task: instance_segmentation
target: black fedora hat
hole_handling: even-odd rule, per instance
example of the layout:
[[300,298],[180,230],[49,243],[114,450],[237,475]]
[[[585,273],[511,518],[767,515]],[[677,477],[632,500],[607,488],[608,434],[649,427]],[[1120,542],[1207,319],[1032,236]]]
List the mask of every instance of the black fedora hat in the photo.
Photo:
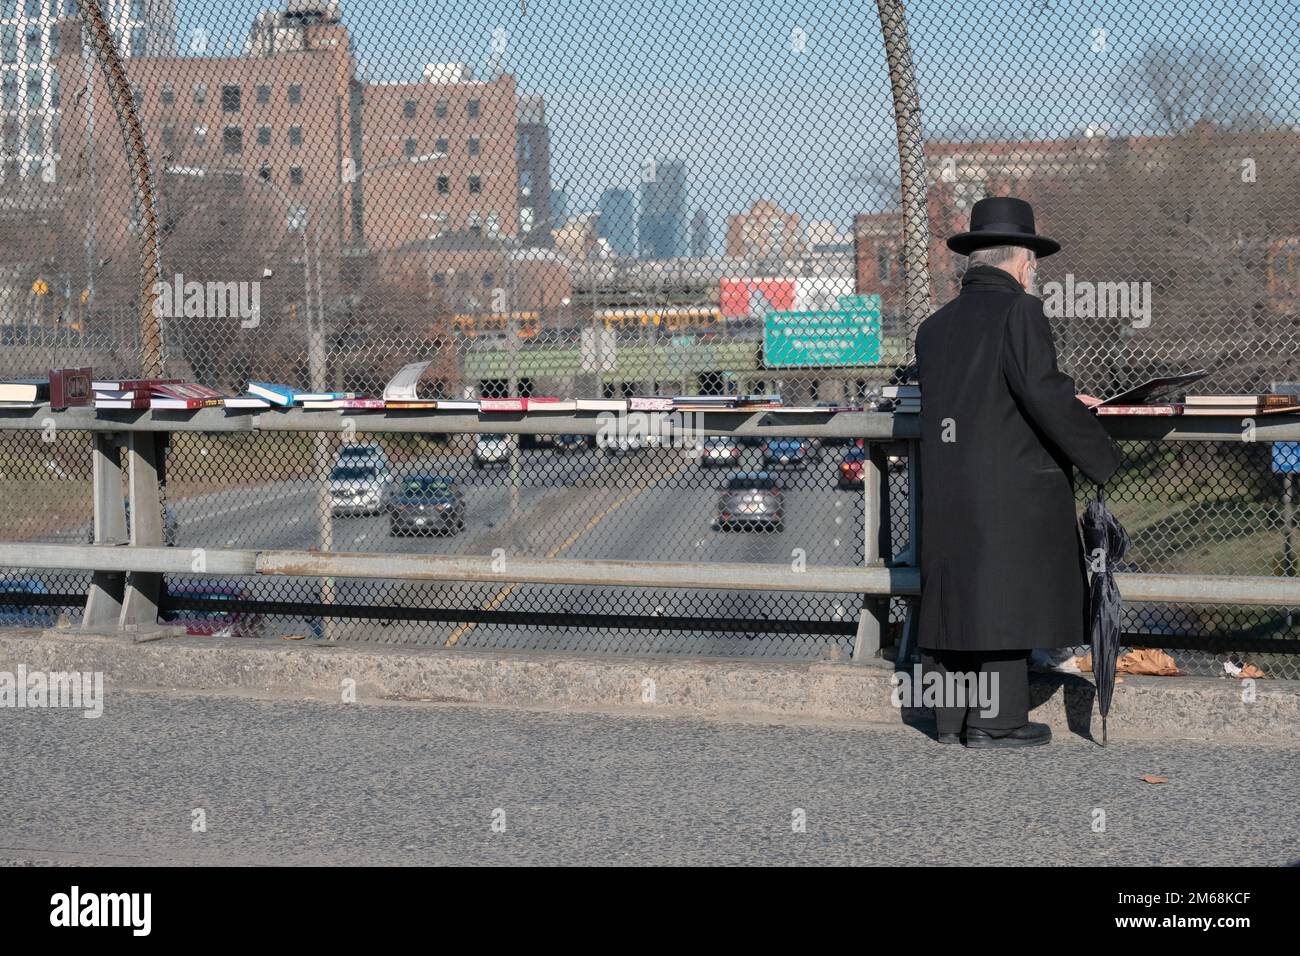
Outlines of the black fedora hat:
[[969,231],[953,236],[946,241],[949,248],[962,255],[967,255],[976,250],[995,246],[1012,245],[1030,248],[1041,259],[1060,251],[1060,243],[1036,233],[1033,209],[1027,201],[1012,197],[989,197],[978,201],[972,209]]

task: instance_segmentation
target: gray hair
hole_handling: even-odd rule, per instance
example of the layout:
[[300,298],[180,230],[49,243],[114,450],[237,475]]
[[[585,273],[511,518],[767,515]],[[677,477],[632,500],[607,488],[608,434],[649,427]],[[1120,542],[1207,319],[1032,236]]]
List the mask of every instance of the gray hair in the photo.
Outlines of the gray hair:
[[1027,256],[1030,262],[1035,261],[1035,253],[1026,247],[1013,245],[1003,245],[983,248],[972,251],[969,256],[967,263],[968,267],[976,265],[999,266],[1011,260],[1021,254]]

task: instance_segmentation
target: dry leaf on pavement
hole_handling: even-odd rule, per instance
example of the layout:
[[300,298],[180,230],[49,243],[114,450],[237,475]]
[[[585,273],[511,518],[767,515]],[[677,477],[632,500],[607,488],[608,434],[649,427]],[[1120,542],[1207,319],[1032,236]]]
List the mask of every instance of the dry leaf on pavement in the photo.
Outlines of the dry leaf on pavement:
[[1168,782],[1168,778],[1163,776],[1149,774],[1143,776],[1141,779],[1149,784],[1164,784]]
[[1135,649],[1121,656],[1117,663],[1117,672],[1132,675],[1165,676],[1177,676],[1181,673],[1178,669],[1172,657],[1163,651],[1156,649]]

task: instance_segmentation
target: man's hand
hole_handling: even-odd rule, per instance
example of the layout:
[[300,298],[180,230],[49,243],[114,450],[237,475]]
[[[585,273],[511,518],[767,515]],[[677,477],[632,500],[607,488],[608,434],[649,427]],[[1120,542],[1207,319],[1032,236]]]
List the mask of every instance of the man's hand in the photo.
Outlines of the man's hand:
[[1092,408],[1102,403],[1103,400],[1087,394],[1076,394],[1076,398],[1086,406]]

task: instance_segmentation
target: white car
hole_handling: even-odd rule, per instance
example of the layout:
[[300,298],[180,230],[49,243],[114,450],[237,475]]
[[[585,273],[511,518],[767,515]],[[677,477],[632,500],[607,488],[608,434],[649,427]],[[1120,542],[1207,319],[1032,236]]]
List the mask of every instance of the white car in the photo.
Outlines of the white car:
[[515,445],[515,440],[513,436],[496,434],[478,435],[475,446],[473,464],[476,469],[492,466],[503,466],[508,464]]
[[340,449],[334,467],[365,466],[372,466],[388,472],[391,468],[391,464],[381,445],[377,442],[345,445]]

